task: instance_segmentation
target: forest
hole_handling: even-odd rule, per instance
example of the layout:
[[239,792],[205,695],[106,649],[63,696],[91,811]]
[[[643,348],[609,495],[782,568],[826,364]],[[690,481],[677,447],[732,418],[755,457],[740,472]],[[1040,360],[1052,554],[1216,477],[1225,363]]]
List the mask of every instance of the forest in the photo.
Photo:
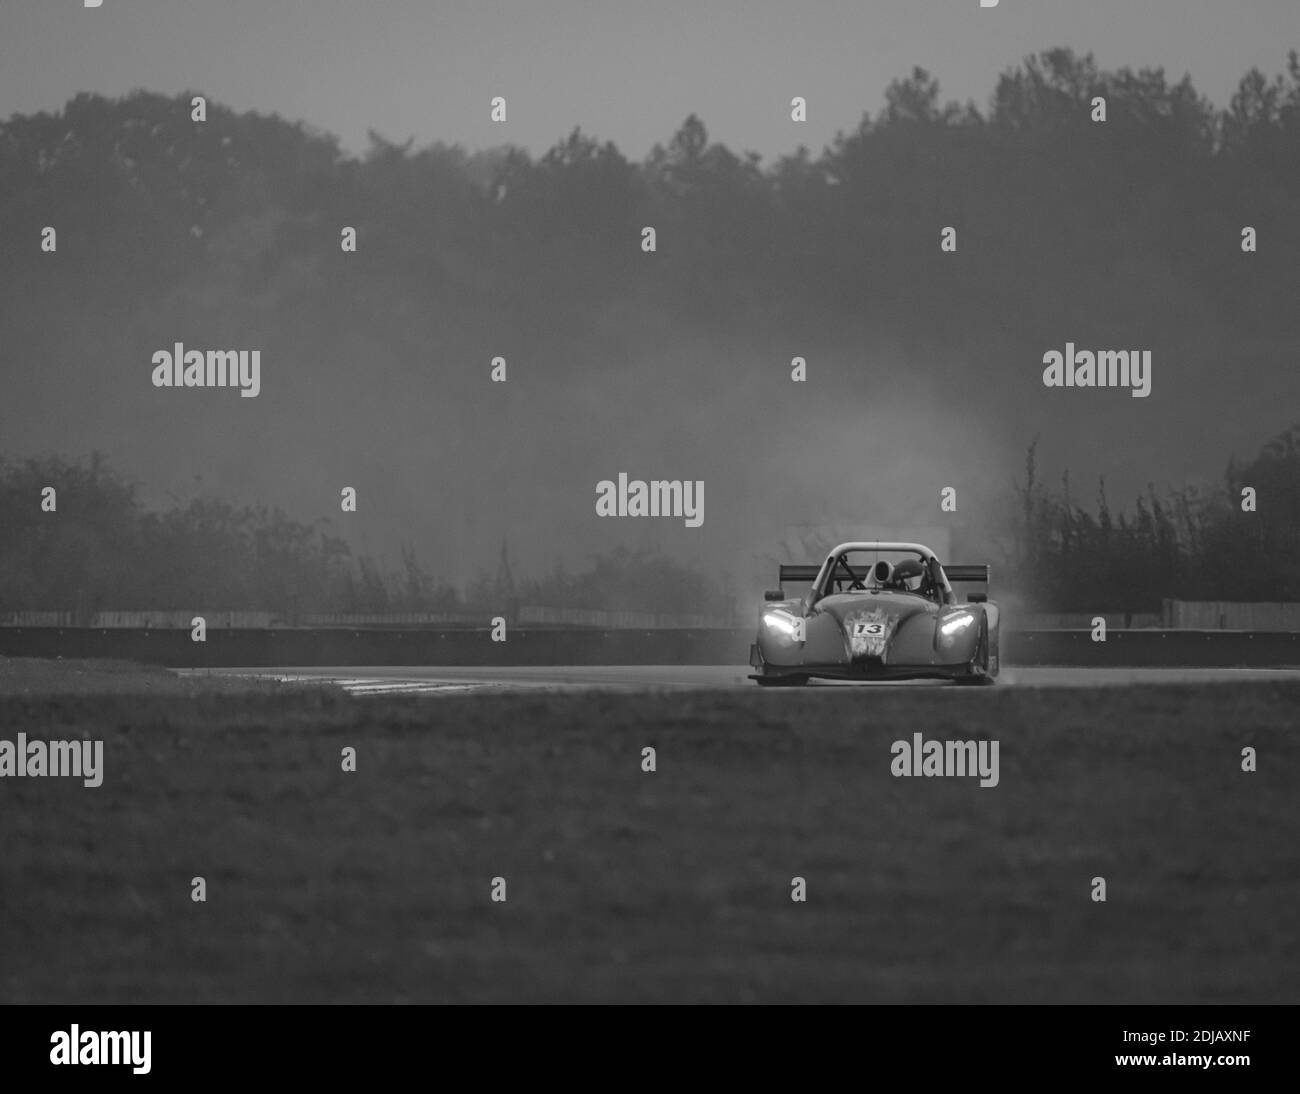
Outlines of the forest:
[[[455,587],[409,542],[372,555],[352,548],[326,525],[216,490],[163,507],[142,504],[137,483],[59,426],[58,408],[19,397],[50,370],[128,356],[147,363],[153,331],[172,330],[196,344],[229,345],[228,331],[273,328],[321,370],[322,383],[362,372],[398,380],[447,360],[479,356],[488,329],[500,343],[526,345],[557,393],[588,385],[592,357],[616,358],[624,339],[669,329],[721,335],[742,329],[755,344],[782,344],[792,328],[844,339],[866,329],[894,338],[939,390],[1016,388],[1026,355],[1086,329],[1095,345],[1132,345],[1106,333],[1138,327],[1185,347],[1182,395],[1232,412],[1234,391],[1263,391],[1292,420],[1300,328],[1300,61],[1293,50],[1281,74],[1247,73],[1223,108],[1158,69],[1102,71],[1090,56],[1053,48],[1003,73],[988,104],[946,102],[935,77],[920,67],[887,86],[884,109],[816,154],[805,147],[771,161],[714,143],[696,115],[639,163],[577,129],[537,158],[516,147],[413,146],[373,132],[363,155],[344,155],[336,138],[300,122],[208,104],[205,124],[192,123],[192,96],[77,94],[60,112],[11,116],[0,128],[0,379],[5,391],[0,427],[21,412],[50,420],[46,452],[18,451],[0,434],[0,609],[165,608],[200,602],[282,612],[447,609],[503,596],[496,560],[470,587]],[[1039,610],[1153,610],[1162,597],[1300,600],[1300,427],[1261,423],[1250,454],[1221,449],[1213,436],[1147,439],[1154,445],[1195,445],[1216,454],[1223,475],[1196,487],[1153,482],[1147,491],[1117,490],[1084,470],[1044,479],[1039,427],[1009,412],[991,423],[1029,451],[984,522],[1003,547],[1000,572]],[[568,570],[524,567],[508,582],[532,603],[685,612],[731,603],[720,569],[647,549],[602,546]],[[1267,242],[1226,277],[1223,248],[1236,252],[1243,222]],[[858,366],[851,354],[826,354],[821,376],[851,390]],[[437,408],[450,435],[465,382],[449,372]],[[658,226],[662,250],[649,266],[627,245],[645,223]],[[964,227],[958,255],[940,252],[936,208]],[[41,252],[33,225],[58,225],[58,262]],[[364,246],[339,263],[339,225],[354,225]],[[40,510],[41,488],[59,483],[58,517]],[[978,379],[955,350],[980,346]],[[1090,120],[1095,97],[1106,98],[1106,125]],[[1075,451],[1052,462],[1076,469],[1086,461]]]

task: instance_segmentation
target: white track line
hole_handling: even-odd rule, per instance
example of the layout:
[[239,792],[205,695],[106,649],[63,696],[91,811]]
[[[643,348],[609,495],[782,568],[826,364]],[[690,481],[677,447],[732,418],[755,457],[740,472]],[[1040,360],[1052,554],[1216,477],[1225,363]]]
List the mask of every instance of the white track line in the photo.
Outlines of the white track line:
[[[416,678],[406,680],[380,677],[342,677],[313,674],[279,674],[241,673],[233,674],[255,679],[272,680],[279,683],[298,684],[335,685],[354,695],[421,694],[436,694],[459,693],[499,689],[501,685],[494,682],[448,682],[423,680]],[[194,670],[186,670],[183,674],[191,674]]]

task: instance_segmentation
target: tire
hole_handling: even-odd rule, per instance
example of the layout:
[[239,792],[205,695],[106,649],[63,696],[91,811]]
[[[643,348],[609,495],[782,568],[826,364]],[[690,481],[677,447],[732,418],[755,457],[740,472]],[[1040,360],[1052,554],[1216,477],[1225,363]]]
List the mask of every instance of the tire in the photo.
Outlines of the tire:
[[964,686],[993,686],[996,682],[995,674],[989,671],[989,642],[987,617],[982,623],[980,639],[972,665],[973,671],[971,675],[955,678],[955,683]]
[[762,687],[800,687],[806,685],[809,677],[803,676],[771,676],[769,677],[758,677],[755,682]]

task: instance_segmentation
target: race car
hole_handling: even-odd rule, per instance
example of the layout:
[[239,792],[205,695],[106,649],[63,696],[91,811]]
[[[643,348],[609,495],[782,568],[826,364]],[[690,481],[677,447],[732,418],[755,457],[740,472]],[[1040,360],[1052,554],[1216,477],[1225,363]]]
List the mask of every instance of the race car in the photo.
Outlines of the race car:
[[999,607],[983,592],[972,593],[960,604],[951,583],[989,583],[988,565],[942,565],[932,550],[922,544],[890,542],[848,542],[835,547],[821,565],[780,565],[778,582],[811,582],[804,595],[788,599],[783,588],[767,591],[749,661],[755,672],[749,677],[764,686],[801,686],[813,677],[840,680],[948,679],[960,684],[992,685],[999,671]]

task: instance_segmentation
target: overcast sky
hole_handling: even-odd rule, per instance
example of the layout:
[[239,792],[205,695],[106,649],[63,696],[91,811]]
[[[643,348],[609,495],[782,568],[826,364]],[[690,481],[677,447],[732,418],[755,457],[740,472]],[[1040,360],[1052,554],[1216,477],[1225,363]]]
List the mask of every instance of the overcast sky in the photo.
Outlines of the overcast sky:
[[[99,9],[84,10],[80,0],[0,0],[0,116],[56,109],[81,89],[116,96],[138,87],[169,94],[193,88],[237,109],[277,113],[336,133],[350,152],[363,148],[367,127],[420,146],[438,139],[479,147],[510,141],[540,152],[577,125],[640,159],[655,141],[666,141],[689,113],[700,114],[714,137],[736,150],[753,149],[768,157],[791,151],[801,141],[817,151],[840,129],[852,129],[864,110],[877,111],[887,82],[920,63],[940,78],[946,97],[986,102],[998,73],[1030,53],[1059,44],[1094,53],[1102,67],[1156,65],[1175,78],[1188,71],[1200,90],[1221,106],[1248,67],[1282,72],[1288,48],[1300,48],[1300,0],[1006,0],[981,11],[978,0],[105,0]],[[789,99],[796,94],[809,99],[810,121],[796,131],[789,120]],[[507,126],[488,122],[489,100],[500,93],[510,104]]]

